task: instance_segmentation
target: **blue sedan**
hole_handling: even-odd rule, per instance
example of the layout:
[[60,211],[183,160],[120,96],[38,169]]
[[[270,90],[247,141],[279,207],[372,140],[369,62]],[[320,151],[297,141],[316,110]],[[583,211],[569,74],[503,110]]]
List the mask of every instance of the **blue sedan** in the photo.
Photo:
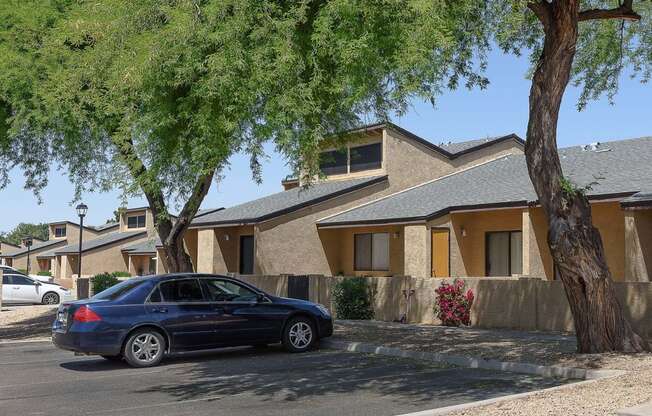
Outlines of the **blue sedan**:
[[312,348],[319,339],[332,335],[333,325],[329,311],[321,305],[301,300],[272,296],[237,279],[216,275],[194,274],[171,274],[140,278],[129,279],[90,298],[60,305],[52,330],[53,343],[59,348],[84,354],[95,354],[111,360],[123,360],[135,367],[149,367],[159,364],[167,353],[248,345],[263,345],[280,342],[289,352],[303,352]]

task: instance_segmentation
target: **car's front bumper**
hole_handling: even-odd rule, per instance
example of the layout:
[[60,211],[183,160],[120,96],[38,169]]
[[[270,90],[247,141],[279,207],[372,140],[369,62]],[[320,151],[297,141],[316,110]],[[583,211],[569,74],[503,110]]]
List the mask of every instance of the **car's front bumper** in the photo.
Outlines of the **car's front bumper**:
[[331,317],[321,317],[318,321],[319,329],[318,327],[319,333],[319,337],[321,338],[330,337],[333,333],[333,321]]

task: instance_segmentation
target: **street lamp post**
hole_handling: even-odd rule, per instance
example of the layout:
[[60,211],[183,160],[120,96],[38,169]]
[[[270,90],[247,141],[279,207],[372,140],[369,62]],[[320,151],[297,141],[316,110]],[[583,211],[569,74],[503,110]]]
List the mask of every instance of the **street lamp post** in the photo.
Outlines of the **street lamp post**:
[[26,265],[27,275],[31,274],[30,273],[30,257],[31,247],[33,243],[33,238],[30,236],[25,236],[22,241],[25,247],[26,245],[27,249],[27,267]]
[[82,264],[82,252],[83,230],[83,223],[85,215],[87,214],[88,208],[84,203],[80,203],[76,208],[78,215],[80,219],[80,230],[79,239],[78,262],[78,279],[81,278]]

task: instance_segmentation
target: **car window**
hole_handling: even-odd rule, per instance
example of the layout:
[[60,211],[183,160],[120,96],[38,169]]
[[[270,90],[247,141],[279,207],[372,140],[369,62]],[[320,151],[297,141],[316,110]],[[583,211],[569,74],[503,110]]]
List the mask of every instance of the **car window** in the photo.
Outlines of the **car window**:
[[160,284],[160,290],[162,298],[166,302],[177,302],[181,303],[192,302],[203,302],[204,299],[198,279],[184,279],[178,280],[166,281]]
[[125,280],[93,296],[94,299],[113,300],[117,299],[127,293],[138,286],[146,282],[142,280]]
[[7,285],[11,284],[10,280],[11,280],[9,275],[3,275],[3,280],[2,278],[3,285]]
[[251,289],[228,280],[216,279],[206,279],[204,280],[210,300],[221,302],[249,302],[257,300],[258,294]]
[[157,286],[152,292],[149,297],[149,300],[147,300],[151,303],[160,303],[162,300],[161,293],[159,287]]
[[12,282],[11,284],[16,285],[35,285],[35,283],[33,280],[21,275],[11,275],[12,279],[11,278]]

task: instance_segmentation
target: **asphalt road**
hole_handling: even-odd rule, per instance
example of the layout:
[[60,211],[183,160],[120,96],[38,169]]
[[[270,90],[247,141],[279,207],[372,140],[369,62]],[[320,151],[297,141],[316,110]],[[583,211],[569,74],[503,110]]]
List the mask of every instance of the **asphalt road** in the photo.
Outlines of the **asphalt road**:
[[115,363],[92,357],[76,357],[69,353],[55,349],[49,342],[0,344],[0,416],[55,415],[158,415],[226,415],[230,416],[259,415],[393,415],[441,407],[552,386],[559,383],[550,379],[482,370],[438,367],[428,363],[403,359],[325,350],[299,354],[287,354],[277,347],[236,349],[168,358],[160,367],[148,369],[133,369],[122,363]]

